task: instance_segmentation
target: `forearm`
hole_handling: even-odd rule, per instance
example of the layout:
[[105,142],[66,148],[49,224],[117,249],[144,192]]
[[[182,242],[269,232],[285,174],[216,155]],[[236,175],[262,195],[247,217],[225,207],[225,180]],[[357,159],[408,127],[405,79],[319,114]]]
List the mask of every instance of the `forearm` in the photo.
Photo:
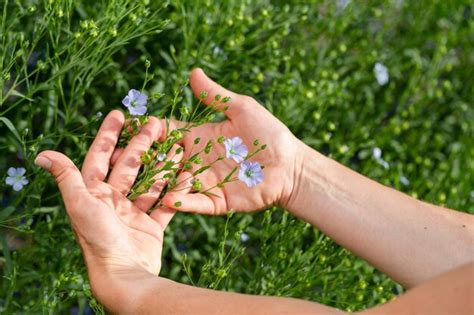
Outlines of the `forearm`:
[[304,145],[301,174],[287,205],[291,212],[316,226],[338,243],[369,262],[405,286],[412,286],[448,270],[473,260],[474,232],[474,220],[472,216],[421,202],[397,191],[379,184],[347,168]]
[[342,314],[343,312],[317,303],[289,298],[258,296],[227,292],[218,291],[194,287],[182,284],[160,277],[152,277],[147,280],[147,283],[142,284],[144,288],[148,288],[148,292],[140,305],[138,313],[143,314],[243,314]]

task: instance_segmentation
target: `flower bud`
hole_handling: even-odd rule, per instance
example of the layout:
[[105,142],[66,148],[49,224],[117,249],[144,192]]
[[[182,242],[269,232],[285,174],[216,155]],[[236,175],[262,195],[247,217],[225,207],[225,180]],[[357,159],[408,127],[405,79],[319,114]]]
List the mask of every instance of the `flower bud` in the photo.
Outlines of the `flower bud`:
[[222,103],[226,103],[230,101],[232,99],[228,96],[227,96],[222,99]]
[[208,93],[205,91],[201,91],[200,94],[200,99],[205,99],[207,97]]
[[196,191],[200,191],[202,187],[202,184],[199,179],[194,179],[192,183],[192,188]]
[[146,165],[149,165],[147,164],[151,163],[152,159],[149,153],[148,155],[148,152],[144,152],[146,153],[142,154],[141,159],[142,163]]

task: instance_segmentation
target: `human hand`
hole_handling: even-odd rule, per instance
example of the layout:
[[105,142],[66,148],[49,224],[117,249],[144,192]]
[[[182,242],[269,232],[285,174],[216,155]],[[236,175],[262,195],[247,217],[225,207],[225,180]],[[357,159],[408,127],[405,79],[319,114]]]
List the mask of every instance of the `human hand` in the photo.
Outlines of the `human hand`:
[[88,272],[93,294],[108,310],[132,311],[145,292],[144,280],[158,275],[161,265],[161,254],[163,242],[163,232],[175,212],[165,208],[156,209],[147,214],[158,198],[163,183],[159,183],[148,193],[141,196],[132,203],[126,196],[134,182],[141,165],[140,158],[143,152],[149,148],[153,141],[162,136],[162,125],[158,119],[151,117],[140,133],[131,140],[127,147],[117,159],[109,173],[110,162],[124,122],[124,115],[118,111],[112,111],[105,119],[86,156],[81,173],[69,158],[59,152],[49,151],[41,152],[35,160],[36,164],[52,173],[59,187],[77,240],[82,249]]
[[[190,76],[190,85],[197,98],[203,90],[209,94],[202,102],[209,106],[217,95],[223,97],[228,96],[232,99],[226,103],[219,104],[217,109],[223,111],[228,119],[219,123],[210,123],[191,129],[186,135],[183,141],[185,156],[193,153],[191,149],[199,150],[199,146],[193,144],[196,138],[201,138],[201,149],[209,139],[215,141],[220,135],[229,138],[239,136],[250,150],[256,148],[253,144],[254,140],[258,139],[260,144],[266,144],[267,148],[251,159],[264,166],[264,182],[250,189],[242,182],[233,182],[225,184],[223,188],[216,187],[210,190],[211,194],[196,193],[180,194],[176,192],[168,192],[163,199],[163,204],[176,210],[207,214],[223,214],[230,210],[246,212],[257,210],[276,204],[286,207],[302,164],[301,148],[302,142],[292,135],[288,128],[263,107],[250,97],[238,94],[225,89],[207,77],[201,69],[194,69]],[[225,178],[237,164],[233,160],[225,159],[213,165],[205,172],[197,176],[202,184],[201,192],[214,186]],[[223,146],[215,146],[209,155],[202,155],[203,161],[202,165],[206,165],[215,160],[219,156],[226,156]],[[187,124],[181,122],[175,122],[175,127],[182,127]]]

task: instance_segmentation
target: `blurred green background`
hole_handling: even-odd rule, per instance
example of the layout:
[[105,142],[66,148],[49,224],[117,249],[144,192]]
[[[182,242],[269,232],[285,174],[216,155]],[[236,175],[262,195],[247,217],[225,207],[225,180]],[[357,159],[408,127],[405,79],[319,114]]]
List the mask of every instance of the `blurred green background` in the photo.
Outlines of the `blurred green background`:
[[[34,156],[43,149],[59,149],[80,164],[101,120],[96,113],[121,108],[121,100],[130,88],[140,87],[144,79],[145,60],[150,60],[153,77],[147,93],[163,92],[167,95],[150,111],[156,115],[166,112],[170,97],[185,81],[191,68],[199,66],[222,85],[234,91],[253,96],[287,125],[297,137],[326,155],[373,179],[424,200],[474,214],[473,78],[474,6],[468,0],[376,1],[266,1],[123,1],[56,1],[0,0],[0,312],[88,314],[102,309],[91,297],[83,262],[66,217],[62,201],[53,180],[33,165]],[[270,209],[259,213],[227,217],[212,217],[178,214],[166,233],[162,275],[181,282],[231,291],[302,298],[353,311],[383,303],[403,292],[403,288],[305,223],[294,219],[282,209]],[[29,183],[18,193],[4,183],[8,167],[26,167]],[[377,62],[385,67],[388,81],[379,83],[375,69]],[[187,87],[180,103],[189,105],[194,99]]]

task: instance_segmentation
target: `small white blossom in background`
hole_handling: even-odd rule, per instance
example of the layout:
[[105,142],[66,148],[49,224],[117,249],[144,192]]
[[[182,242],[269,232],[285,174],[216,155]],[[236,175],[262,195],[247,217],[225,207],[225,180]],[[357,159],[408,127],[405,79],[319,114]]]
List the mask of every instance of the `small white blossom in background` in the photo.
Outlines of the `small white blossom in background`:
[[404,2],[404,0],[394,0],[394,2],[395,6],[399,9],[403,6]]
[[410,182],[408,178],[403,175],[402,174],[399,178],[400,183],[401,183],[405,186],[411,185],[410,184]]
[[250,239],[249,235],[245,233],[241,233],[240,238],[242,242],[246,242]]
[[341,11],[343,10],[350,4],[351,0],[337,0],[337,1],[336,5],[338,10]]
[[7,172],[8,176],[6,178],[5,183],[8,185],[12,186],[15,191],[19,191],[23,189],[23,187],[29,183],[29,182],[24,175],[26,173],[26,169],[21,167],[20,168],[16,168],[10,167]]
[[382,151],[380,148],[376,147],[373,150],[372,154],[375,160],[386,169],[387,169],[390,167],[389,163],[385,161],[382,157]]
[[387,67],[381,63],[377,62],[374,67],[374,73],[378,84],[382,86],[388,83],[389,79],[389,75]]
[[380,148],[376,147],[374,148],[373,149],[373,156],[376,160],[381,158],[382,154],[382,152]]

